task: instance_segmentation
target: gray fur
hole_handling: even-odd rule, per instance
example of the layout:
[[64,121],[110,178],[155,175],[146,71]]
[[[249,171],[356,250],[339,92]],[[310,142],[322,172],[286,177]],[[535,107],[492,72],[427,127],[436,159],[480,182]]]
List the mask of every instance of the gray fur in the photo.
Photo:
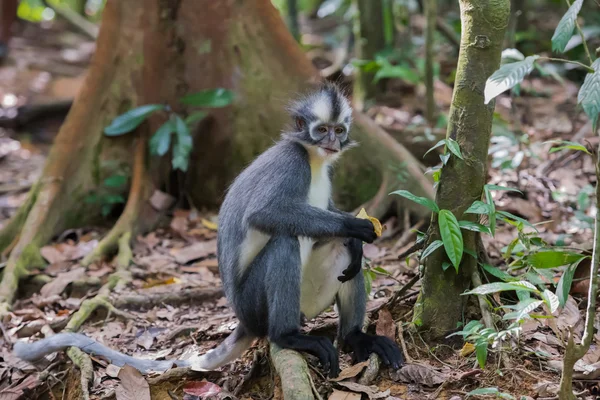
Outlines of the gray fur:
[[[220,367],[240,356],[251,344],[254,338],[268,336],[270,340],[284,347],[313,352],[333,377],[340,371],[336,351],[326,338],[304,336],[299,333],[302,311],[313,317],[336,300],[340,313],[340,336],[350,335],[353,342],[369,346],[373,341],[361,331],[365,313],[366,298],[360,265],[362,258],[362,241],[372,242],[375,238],[374,228],[370,221],[358,218],[336,209],[330,197],[330,162],[319,163],[323,160],[332,160],[352,144],[348,134],[351,118],[351,107],[336,86],[327,85],[293,106],[292,115],[297,121],[297,129],[287,132],[280,141],[261,155],[237,177],[229,189],[219,213],[218,262],[225,293],[240,322],[236,330],[214,350],[192,360],[159,361],[139,360],[112,350],[80,334],[59,334],[31,344],[16,343],[15,354],[24,360],[33,361],[47,354],[73,346],[88,352],[106,357],[116,365],[129,364],[143,372],[165,370],[174,364],[200,370],[209,370]],[[311,171],[311,162],[317,157],[318,172]],[[318,128],[327,126],[327,133],[319,138]],[[319,116],[326,117],[326,121],[318,120]]]

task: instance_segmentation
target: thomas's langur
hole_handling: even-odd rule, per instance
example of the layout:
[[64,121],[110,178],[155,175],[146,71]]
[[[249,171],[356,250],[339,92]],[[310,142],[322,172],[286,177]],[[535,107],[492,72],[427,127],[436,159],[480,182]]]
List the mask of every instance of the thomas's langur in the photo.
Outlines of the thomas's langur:
[[300,334],[302,317],[312,319],[335,302],[340,316],[338,338],[353,351],[355,361],[366,360],[371,353],[377,353],[385,364],[398,368],[403,362],[402,354],[396,344],[387,337],[367,334],[362,331],[366,308],[365,284],[362,272],[362,242],[371,243],[376,237],[373,224],[368,219],[360,219],[336,209],[331,199],[331,166],[346,148],[352,145],[349,135],[353,111],[341,91],[334,84],[325,84],[320,88],[294,103],[290,109],[294,127],[284,133],[281,140],[261,155],[238,176],[229,189],[219,212],[218,245],[218,263],[225,294],[239,321],[239,325],[229,337],[216,348],[191,360],[154,361],[137,359],[112,350],[80,334],[60,334],[29,344],[18,342],[15,346],[15,354],[23,360],[33,361],[47,354],[72,346],[107,358],[115,365],[129,364],[143,372],[169,369],[172,365],[189,366],[197,370],[211,370],[222,366],[240,356],[256,338],[265,337],[281,347],[313,353],[332,378],[339,374],[338,354],[331,341],[324,337]]

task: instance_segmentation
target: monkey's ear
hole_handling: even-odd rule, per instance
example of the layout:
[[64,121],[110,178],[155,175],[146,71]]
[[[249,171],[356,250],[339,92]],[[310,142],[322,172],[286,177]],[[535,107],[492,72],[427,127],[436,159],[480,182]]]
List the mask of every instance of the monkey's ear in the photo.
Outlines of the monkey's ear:
[[306,126],[306,123],[302,117],[295,117],[296,128],[299,130],[304,130]]

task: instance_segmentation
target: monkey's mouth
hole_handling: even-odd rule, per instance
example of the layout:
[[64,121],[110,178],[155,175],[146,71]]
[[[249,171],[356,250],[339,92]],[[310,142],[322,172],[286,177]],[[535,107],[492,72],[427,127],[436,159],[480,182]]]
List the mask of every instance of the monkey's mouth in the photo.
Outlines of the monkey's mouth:
[[326,147],[321,147],[326,153],[330,154],[334,154],[339,152],[339,149],[337,149]]

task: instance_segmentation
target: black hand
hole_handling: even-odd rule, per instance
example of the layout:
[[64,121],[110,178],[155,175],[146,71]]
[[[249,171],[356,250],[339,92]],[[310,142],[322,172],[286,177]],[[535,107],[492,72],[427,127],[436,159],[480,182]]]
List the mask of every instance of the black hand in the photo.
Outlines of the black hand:
[[362,270],[363,248],[361,239],[351,238],[345,244],[349,251],[351,260],[348,268],[343,271],[341,276],[337,277],[339,281],[344,282],[348,281],[354,278]]
[[352,348],[354,362],[366,361],[371,353],[376,353],[381,359],[385,365],[389,365],[396,369],[400,368],[404,361],[402,353],[394,341],[391,340],[387,337],[367,334],[357,329],[347,335],[344,342]]
[[371,221],[366,219],[351,218],[346,221],[347,235],[349,237],[360,239],[362,241],[368,243],[372,243],[377,237],[375,232],[374,227]]

